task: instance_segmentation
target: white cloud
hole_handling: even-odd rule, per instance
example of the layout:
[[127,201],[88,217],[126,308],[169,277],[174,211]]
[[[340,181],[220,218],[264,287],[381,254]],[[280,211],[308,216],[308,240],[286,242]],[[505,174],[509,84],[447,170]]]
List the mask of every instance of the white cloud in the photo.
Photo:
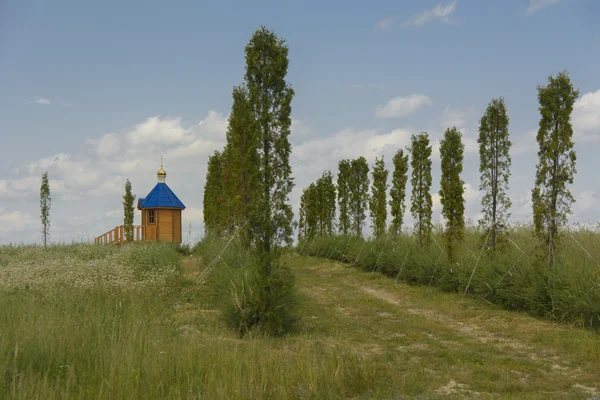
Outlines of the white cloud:
[[511,155],[518,155],[525,154],[538,150],[538,145],[536,140],[537,134],[537,130],[533,130],[518,136],[512,140],[513,143],[511,147]]
[[458,108],[454,109],[446,106],[442,112],[442,116],[440,120],[440,124],[443,129],[454,127],[462,131],[467,128],[467,124],[468,124],[472,121],[476,111],[475,107],[468,107]]
[[391,28],[395,23],[396,22],[396,18],[392,17],[387,17],[380,20],[376,23],[375,28],[377,30],[387,30]]
[[600,88],[597,91],[584,94],[575,102],[572,116],[572,120],[575,136],[582,139],[592,140],[596,140],[600,139]]
[[30,214],[26,213],[22,213],[19,211],[7,212],[4,208],[0,208],[0,232],[7,233],[13,231],[21,231],[32,226],[36,221]]
[[163,118],[156,116],[147,118],[147,120],[139,124],[135,125],[133,129],[126,134],[127,139],[132,146],[139,146],[151,143],[162,144],[187,144],[193,141],[193,135],[181,126],[180,118]]
[[377,107],[375,113],[376,117],[383,118],[404,117],[413,114],[421,108],[432,104],[432,100],[428,96],[421,94],[412,94],[405,97],[395,97],[391,99],[385,104]]
[[115,218],[123,215],[123,210],[117,209],[113,210],[111,210],[105,213],[105,216],[109,218]]
[[530,2],[528,8],[526,12],[527,15],[530,15],[545,8],[550,6],[559,2],[561,0],[530,0]]
[[335,165],[342,159],[364,156],[368,160],[374,160],[374,158],[388,152],[388,157],[398,149],[407,146],[410,142],[411,131],[404,129],[396,129],[387,133],[379,133],[374,130],[356,130],[348,128],[341,131],[330,137],[313,139],[300,144],[293,149],[292,158],[295,163],[320,170],[327,167],[323,160],[329,161]]
[[436,20],[440,20],[444,22],[450,22],[450,17],[455,10],[456,6],[456,0],[455,0],[445,4],[440,3],[433,8],[426,10],[420,13],[409,18],[405,23],[407,25],[422,26],[428,22]]
[[36,96],[34,101],[36,104],[43,105],[47,105],[51,104],[51,102],[50,100],[45,98],[39,97]]
[[100,139],[96,142],[97,150],[97,154],[102,157],[110,156],[118,152],[120,148],[120,140],[116,134],[111,133],[105,135]]

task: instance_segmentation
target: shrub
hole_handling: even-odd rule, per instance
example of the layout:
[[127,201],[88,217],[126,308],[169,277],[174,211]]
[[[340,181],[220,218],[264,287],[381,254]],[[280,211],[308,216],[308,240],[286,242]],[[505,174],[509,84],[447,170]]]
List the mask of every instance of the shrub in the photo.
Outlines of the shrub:
[[[270,292],[266,294],[264,280],[260,275],[259,265],[250,252],[244,249],[238,241],[232,241],[225,252],[224,250],[228,243],[225,239],[207,238],[197,244],[193,251],[200,255],[208,267],[207,271],[206,280],[211,297],[221,312],[226,323],[242,336],[254,330],[268,335],[279,336],[293,330],[296,325],[297,320],[295,316],[298,305],[298,298],[293,274],[287,265],[279,264],[274,264],[268,284]],[[264,301],[268,298],[269,302]]]

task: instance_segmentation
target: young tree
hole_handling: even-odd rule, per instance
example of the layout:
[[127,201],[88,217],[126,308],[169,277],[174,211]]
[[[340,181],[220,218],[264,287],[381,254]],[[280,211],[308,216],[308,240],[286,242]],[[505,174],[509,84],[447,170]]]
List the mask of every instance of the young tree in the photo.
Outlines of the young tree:
[[390,226],[390,233],[394,235],[399,235],[401,232],[405,207],[405,195],[406,185],[408,178],[408,155],[405,156],[402,149],[399,149],[393,158],[394,170],[392,176],[392,186],[390,192],[391,199],[389,202],[391,209],[392,220]]
[[213,155],[209,156],[203,200],[203,212],[205,235],[215,235],[219,236],[223,234],[224,228],[224,211],[223,207],[225,200],[224,192],[223,161],[223,156],[221,152],[215,151]]
[[372,183],[370,203],[369,202],[373,233],[376,238],[380,238],[385,233],[386,227],[387,212],[386,195],[388,185],[387,181],[388,175],[388,170],[385,169],[384,157],[382,155],[381,159],[376,158],[375,166],[372,171]]
[[351,228],[353,233],[357,236],[362,236],[362,229],[366,216],[365,210],[367,209],[369,202],[369,167],[367,161],[364,157],[359,157],[359,158],[352,160],[350,164],[350,174],[348,183],[349,193],[349,205],[351,221]]
[[568,187],[573,181],[576,170],[575,166],[576,156],[572,139],[573,131],[570,119],[574,104],[579,95],[579,90],[575,90],[566,71],[559,73],[557,77],[550,76],[547,86],[538,86],[539,109],[541,116],[537,138],[539,149],[538,155],[539,159],[536,170],[535,186],[532,192],[532,198],[535,230],[542,240],[545,252],[548,256],[548,266],[553,267],[556,248],[560,233],[560,229],[567,221],[567,216],[570,212],[574,199]]
[[348,235],[350,228],[350,213],[349,211],[350,195],[349,183],[351,166],[350,160],[341,160],[338,165],[339,172],[337,178],[338,206],[339,204],[339,232],[343,235]]
[[334,223],[336,207],[336,195],[335,186],[333,182],[333,177],[330,171],[326,171],[322,175],[316,182],[316,189],[318,193],[318,216],[319,226],[318,231],[320,236],[332,236],[334,231]]
[[125,193],[123,197],[124,217],[124,232],[126,241],[133,241],[133,231],[134,211],[134,207],[135,195],[132,194],[131,189],[131,184],[128,178],[125,184]]
[[483,218],[479,222],[484,229],[483,237],[489,238],[491,251],[495,252],[500,235],[506,232],[508,219],[510,215],[509,211],[511,203],[507,194],[509,181],[511,164],[510,149],[512,145],[509,139],[509,120],[503,97],[491,101],[480,121],[479,134],[478,138],[480,159],[480,184],[479,189],[484,193],[481,201]]
[[44,247],[46,247],[47,243],[47,237],[49,233],[50,222],[49,215],[51,204],[50,190],[48,177],[48,173],[46,171],[42,176],[41,182],[40,193],[41,222],[42,224],[42,232]]
[[412,171],[411,182],[412,186],[411,205],[411,213],[415,221],[415,230],[420,250],[429,242],[432,229],[431,217],[432,215],[432,197],[430,193],[430,188],[432,183],[431,170],[431,160],[432,146],[430,145],[429,136],[425,131],[417,135],[412,135],[411,140],[411,145],[408,149],[411,156],[411,163]]
[[444,240],[449,262],[454,262],[454,241],[456,237],[462,240],[464,233],[464,183],[460,178],[463,168],[464,145],[462,142],[462,134],[454,127],[446,130],[444,137],[440,144],[441,166],[440,199],[442,206],[442,214],[446,220],[446,227],[444,233]]
[[[234,88],[232,94],[233,100],[226,137],[226,146],[223,152],[224,176],[224,188],[227,201],[225,205],[227,217],[227,231],[232,234],[234,229],[245,227],[251,212],[253,204],[253,189],[258,178],[258,137],[250,103],[248,89],[243,84]],[[244,228],[240,233],[246,246],[250,246],[251,240],[248,229]]]
[[318,235],[318,192],[315,183],[312,183],[303,189],[300,201],[301,201],[299,213],[300,214],[299,221],[299,237],[303,239],[309,239]]
[[294,185],[289,160],[291,149],[289,138],[291,123],[291,102],[295,92],[286,80],[289,61],[287,44],[272,32],[261,26],[253,35],[245,49],[246,59],[246,68],[245,79],[248,92],[248,105],[252,113],[254,130],[257,137],[257,178],[253,185],[251,199],[253,204],[250,211],[250,226],[260,267],[259,271],[261,286],[259,297],[260,310],[258,311],[257,324],[267,332],[279,332],[282,324],[281,312],[274,300],[282,288],[289,284],[278,279],[285,275],[278,263],[278,250],[285,244],[291,245],[293,229],[293,213],[289,201],[289,195]]

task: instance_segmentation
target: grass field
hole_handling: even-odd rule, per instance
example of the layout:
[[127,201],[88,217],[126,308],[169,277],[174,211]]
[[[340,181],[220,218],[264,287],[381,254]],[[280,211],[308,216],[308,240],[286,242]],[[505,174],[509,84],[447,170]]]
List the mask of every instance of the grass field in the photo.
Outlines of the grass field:
[[483,303],[472,297],[443,292],[432,287],[401,284],[378,272],[370,272],[332,261],[289,253],[283,258],[294,270],[301,298],[298,331],[283,338],[268,338],[253,334],[242,339],[226,326],[205,284],[200,283],[207,261],[200,256],[183,256],[167,246],[92,247],[80,245],[45,249],[25,247],[0,248],[0,399],[84,399],[99,398],[122,399],[265,398],[278,399],[301,398],[477,398],[588,399],[600,394],[600,336],[592,331],[538,319]]

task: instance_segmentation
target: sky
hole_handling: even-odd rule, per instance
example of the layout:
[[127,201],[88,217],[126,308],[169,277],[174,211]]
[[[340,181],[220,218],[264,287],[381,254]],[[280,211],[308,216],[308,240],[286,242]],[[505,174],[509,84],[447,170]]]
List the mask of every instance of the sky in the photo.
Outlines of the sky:
[[39,192],[42,172],[49,173],[52,200],[50,242],[88,241],[122,223],[124,182],[128,178],[138,199],[154,188],[162,154],[168,184],[187,207],[183,213],[184,241],[195,240],[203,235],[202,202],[208,155],[223,148],[233,86],[242,83],[245,65],[244,48],[255,30],[263,25],[288,42],[290,63],[287,79],[296,93],[292,103],[291,161],[295,187],[289,198],[297,218],[301,190],[327,170],[337,173],[338,160],[364,156],[372,167],[376,157],[383,156],[389,169],[394,152],[409,145],[411,134],[428,131],[433,143],[434,220],[440,220],[439,187],[439,140],[447,127],[455,126],[462,132],[465,145],[465,184],[466,216],[475,222],[480,214],[477,132],[480,118],[491,99],[504,96],[510,119],[512,174],[510,182],[511,222],[528,222],[532,217],[530,194],[534,182],[537,151],[535,137],[539,122],[537,86],[546,84],[549,76],[566,70],[580,93],[572,117],[578,171],[572,188],[576,201],[568,222],[597,222],[600,199],[600,182],[595,175],[600,165],[600,2],[593,0],[523,0],[319,1],[122,1],[84,2],[80,1],[4,0],[0,2],[0,243],[41,243]]

